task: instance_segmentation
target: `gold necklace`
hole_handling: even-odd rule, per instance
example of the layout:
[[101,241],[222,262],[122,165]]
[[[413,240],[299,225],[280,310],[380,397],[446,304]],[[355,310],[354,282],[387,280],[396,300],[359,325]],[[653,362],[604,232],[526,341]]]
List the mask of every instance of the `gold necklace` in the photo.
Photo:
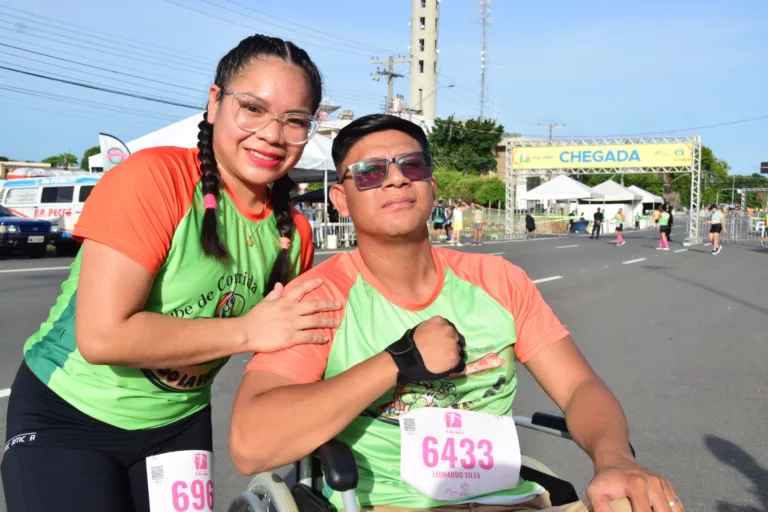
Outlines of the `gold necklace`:
[[[248,247],[253,247],[254,243],[255,234],[250,231],[247,226],[242,215],[238,210],[237,214],[244,229],[247,235],[246,243]],[[265,192],[265,197],[262,209],[256,222],[262,222],[266,209],[268,198],[269,187],[268,186]]]

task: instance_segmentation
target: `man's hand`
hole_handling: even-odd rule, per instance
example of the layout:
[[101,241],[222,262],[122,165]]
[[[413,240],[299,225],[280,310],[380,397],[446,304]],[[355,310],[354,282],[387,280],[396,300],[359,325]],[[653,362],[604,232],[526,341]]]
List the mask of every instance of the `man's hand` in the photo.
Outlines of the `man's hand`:
[[[629,498],[633,512],[684,512],[684,507],[669,481],[653,473],[639,465],[632,459],[620,459],[614,462],[606,463],[599,467],[596,464],[595,475],[587,489],[587,496],[593,507],[593,512],[612,512],[609,502],[623,498]],[[673,505],[669,504],[678,501]]]

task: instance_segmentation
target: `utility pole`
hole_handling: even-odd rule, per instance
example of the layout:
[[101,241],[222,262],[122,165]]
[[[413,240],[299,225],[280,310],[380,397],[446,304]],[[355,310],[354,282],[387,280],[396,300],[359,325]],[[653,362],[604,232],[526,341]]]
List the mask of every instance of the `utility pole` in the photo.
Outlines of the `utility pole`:
[[566,125],[562,124],[555,124],[549,123],[551,124],[540,124],[537,126],[541,128],[546,127],[548,127],[549,131],[549,140],[551,141],[553,138],[553,128],[557,128],[558,129],[562,128],[566,128]]
[[386,112],[390,113],[392,109],[394,89],[394,79],[405,76],[394,72],[394,63],[411,63],[411,58],[396,58],[390,55],[387,60],[374,59],[370,62],[373,64],[387,64],[388,66],[386,70],[377,69],[377,70],[371,74],[373,80],[378,81],[381,76],[386,76],[388,83],[387,105]]
[[487,54],[487,29],[490,19],[490,0],[478,0],[479,4],[482,23],[482,30],[483,36],[482,40],[481,61],[481,79],[480,102],[480,109],[479,120],[481,123],[484,119],[485,87],[485,77]]

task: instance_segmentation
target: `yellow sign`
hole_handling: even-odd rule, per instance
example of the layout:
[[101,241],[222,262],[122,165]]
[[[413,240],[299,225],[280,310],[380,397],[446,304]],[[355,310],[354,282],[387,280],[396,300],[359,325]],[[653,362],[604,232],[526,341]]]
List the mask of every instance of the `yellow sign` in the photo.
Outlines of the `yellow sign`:
[[692,143],[660,143],[654,144],[607,145],[597,145],[518,147],[512,147],[513,167],[519,169],[587,169],[677,167],[691,166],[693,156]]

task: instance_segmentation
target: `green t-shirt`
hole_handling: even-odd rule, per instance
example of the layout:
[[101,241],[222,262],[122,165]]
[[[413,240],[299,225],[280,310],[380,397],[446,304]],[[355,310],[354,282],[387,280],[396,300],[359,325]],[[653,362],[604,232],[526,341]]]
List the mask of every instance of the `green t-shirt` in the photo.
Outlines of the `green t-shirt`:
[[[223,318],[243,315],[262,299],[268,276],[279,250],[275,215],[266,209],[263,218],[236,205],[228,193],[221,190],[216,211],[219,235],[231,258],[225,264],[205,256],[200,245],[202,219],[204,211],[197,151],[178,148],[154,148],[136,153],[101,178],[86,203],[73,235],[80,239],[91,239],[110,246],[156,274],[143,310],[181,318]],[[46,320],[24,345],[24,358],[32,372],[53,391],[80,411],[100,421],[128,430],[155,428],[175,422],[206,407],[210,402],[210,383],[229,358],[183,368],[145,369],[89,364],[77,348],[75,311],[82,250],[73,263],[69,277],[62,285],[62,291]],[[295,225],[290,252],[294,277],[312,261],[311,231],[307,221],[297,212],[292,212]]]
[[[337,255],[295,281],[323,277],[324,285],[310,294],[311,298],[338,301],[344,309],[328,315],[340,320],[340,327],[325,332],[332,341],[328,344],[296,346],[278,353],[256,355],[247,369],[278,374],[297,383],[308,383],[336,376],[355,365],[380,353],[410,328],[437,314],[453,322],[466,339],[467,369],[463,374],[450,376],[442,380],[398,385],[376,400],[336,437],[351,447],[359,468],[359,482],[356,493],[361,506],[384,505],[406,508],[430,508],[450,503],[431,500],[400,480],[400,439],[399,416],[417,408],[434,407],[479,411],[494,415],[512,415],[512,405],[517,389],[517,363],[527,361],[568,334],[525,273],[502,258],[433,248],[432,252],[439,277],[430,299],[422,304],[412,303],[391,293],[367,269],[358,251]],[[528,501],[544,491],[539,485],[521,479],[508,490],[477,498],[471,501],[511,505]],[[327,489],[332,505],[338,509],[343,507],[341,496]]]
[[663,212],[660,217],[659,220],[659,225],[662,226],[668,226],[670,217],[670,214],[667,212]]

